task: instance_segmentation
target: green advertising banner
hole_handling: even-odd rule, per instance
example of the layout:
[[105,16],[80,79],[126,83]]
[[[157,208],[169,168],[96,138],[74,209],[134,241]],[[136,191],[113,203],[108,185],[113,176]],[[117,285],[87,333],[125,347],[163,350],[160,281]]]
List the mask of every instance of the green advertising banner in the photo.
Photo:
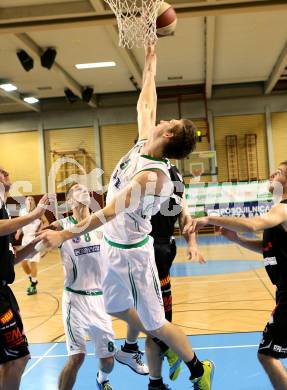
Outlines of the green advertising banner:
[[201,183],[186,185],[186,196],[189,209],[192,215],[199,216],[214,214],[218,215],[249,216],[258,215],[266,212],[272,207],[272,195],[268,190],[268,181],[263,181],[244,182],[232,183]]

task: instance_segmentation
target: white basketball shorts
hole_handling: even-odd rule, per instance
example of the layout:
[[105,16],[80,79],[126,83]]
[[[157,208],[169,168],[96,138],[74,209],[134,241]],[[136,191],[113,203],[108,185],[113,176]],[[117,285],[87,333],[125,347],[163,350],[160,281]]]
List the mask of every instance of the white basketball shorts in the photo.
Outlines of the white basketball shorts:
[[63,319],[66,338],[66,343],[68,354],[72,355],[80,353],[86,353],[86,340],[89,335],[95,346],[95,355],[99,358],[104,358],[113,356],[115,352],[114,339],[111,317],[106,313],[103,299],[103,295],[84,295],[85,292],[76,293],[64,291],[63,295],[62,306]]
[[131,245],[119,245],[107,239],[103,239],[103,256],[108,262],[108,270],[103,282],[104,299],[106,311],[111,314],[124,311],[130,308],[135,308],[145,329],[148,331],[157,330],[166,323],[160,284],[154,257],[153,239],[150,236],[143,246],[135,247]]

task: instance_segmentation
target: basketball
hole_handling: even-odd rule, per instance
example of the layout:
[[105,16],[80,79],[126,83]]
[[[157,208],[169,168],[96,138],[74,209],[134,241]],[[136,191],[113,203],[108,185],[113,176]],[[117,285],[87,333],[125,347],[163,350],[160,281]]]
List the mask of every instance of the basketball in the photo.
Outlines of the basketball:
[[158,15],[156,22],[157,32],[158,37],[166,36],[171,35],[174,33],[177,23],[177,18],[176,13],[173,7],[169,4],[165,2],[164,1],[159,10]]

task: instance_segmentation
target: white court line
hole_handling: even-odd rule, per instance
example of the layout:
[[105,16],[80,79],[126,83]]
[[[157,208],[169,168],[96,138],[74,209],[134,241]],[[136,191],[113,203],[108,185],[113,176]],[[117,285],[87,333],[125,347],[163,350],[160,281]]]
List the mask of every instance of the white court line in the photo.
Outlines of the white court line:
[[[40,274],[46,272],[46,271],[59,265],[62,265],[62,263],[61,262],[51,265],[50,266],[45,268],[38,272],[38,274]],[[18,279],[14,282],[13,282],[12,286],[14,286],[14,285],[23,281],[26,281],[27,279],[27,277],[22,277],[24,278]]]
[[[228,349],[247,348],[257,348],[258,346],[258,344],[254,344],[256,345],[241,345],[223,346],[203,347],[198,347],[192,349],[194,350],[209,350],[224,349]],[[52,355],[46,356],[47,352],[46,354],[38,356],[37,355],[33,356],[30,357],[33,359],[40,359],[42,360],[44,358],[58,358],[67,357],[70,355],[64,354]],[[93,353],[87,353],[86,356],[95,356],[95,354]]]
[[[45,358],[46,358],[50,351],[52,351],[58,344],[59,343],[55,343],[42,355],[37,357],[31,356],[32,360],[33,359],[35,358],[39,360],[37,360],[26,370],[24,372],[22,376],[23,377],[25,376],[36,366]],[[59,340],[63,339],[63,335],[62,338]]]

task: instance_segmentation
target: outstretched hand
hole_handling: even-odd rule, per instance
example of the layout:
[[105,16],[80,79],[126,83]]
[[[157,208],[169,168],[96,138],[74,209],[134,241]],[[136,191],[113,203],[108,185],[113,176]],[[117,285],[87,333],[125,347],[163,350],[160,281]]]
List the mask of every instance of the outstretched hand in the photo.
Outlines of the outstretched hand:
[[36,218],[40,218],[44,215],[47,210],[54,210],[56,199],[56,195],[54,194],[45,194],[40,200],[37,206],[32,212],[36,217]]
[[187,251],[188,259],[190,260],[200,262],[198,263],[202,264],[206,263],[206,261],[198,249],[197,245],[189,245],[187,249]]
[[198,231],[202,228],[208,224],[208,217],[202,217],[200,218],[195,218],[185,226],[183,230],[183,234],[187,234],[190,235]]
[[49,230],[44,230],[36,234],[36,241],[39,242],[41,241],[42,245],[48,250],[55,249],[53,248],[58,248],[62,244],[64,240],[61,231],[55,231],[51,230],[47,229]]
[[225,228],[221,227],[220,226],[219,231],[221,234],[223,236],[229,240],[233,242],[236,242],[238,239],[239,238],[237,233]]

